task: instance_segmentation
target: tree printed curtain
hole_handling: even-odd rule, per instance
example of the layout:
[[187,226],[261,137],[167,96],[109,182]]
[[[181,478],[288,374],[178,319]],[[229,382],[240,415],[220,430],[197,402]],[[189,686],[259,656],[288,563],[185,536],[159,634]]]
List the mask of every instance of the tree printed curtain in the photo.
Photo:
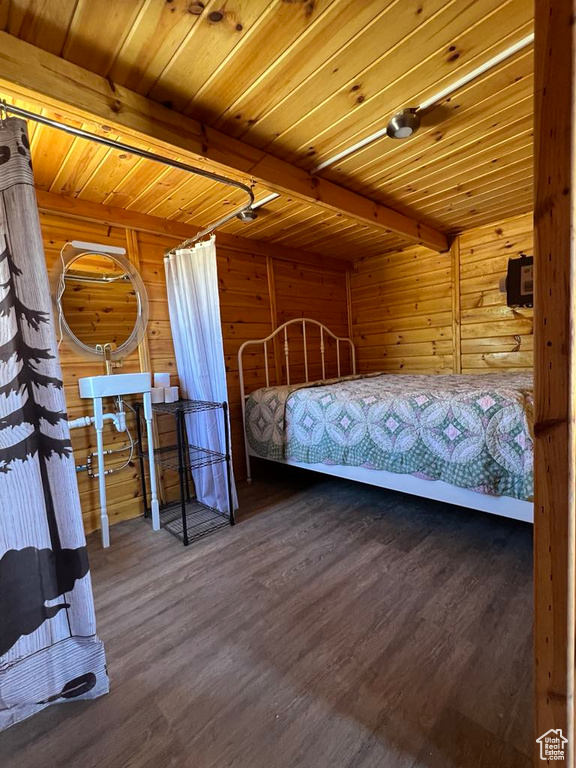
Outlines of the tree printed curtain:
[[108,691],[104,649],[95,632],[95,620],[89,568],[57,349],[50,294],[34,188],[26,124],[18,118],[0,119],[0,729],[6,728],[55,702],[78,698],[93,698]]

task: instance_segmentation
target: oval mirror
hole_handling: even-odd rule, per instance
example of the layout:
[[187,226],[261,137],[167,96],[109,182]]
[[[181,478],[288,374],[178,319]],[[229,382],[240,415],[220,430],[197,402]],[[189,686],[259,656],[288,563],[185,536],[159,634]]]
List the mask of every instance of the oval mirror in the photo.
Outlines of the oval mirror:
[[144,285],[138,273],[126,258],[120,254],[115,254],[86,251],[73,247],[68,250],[68,258],[63,257],[63,263],[58,279],[56,295],[57,324],[65,337],[86,354],[102,356],[102,349],[107,343],[112,347],[111,358],[117,360],[127,356],[136,347],[145,331],[147,320],[147,299]]

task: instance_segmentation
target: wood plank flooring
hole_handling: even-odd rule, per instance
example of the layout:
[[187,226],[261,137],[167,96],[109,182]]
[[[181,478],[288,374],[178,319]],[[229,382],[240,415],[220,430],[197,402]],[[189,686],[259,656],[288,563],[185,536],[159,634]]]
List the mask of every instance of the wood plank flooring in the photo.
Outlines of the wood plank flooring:
[[523,768],[532,765],[532,529],[528,525],[343,481],[280,468],[278,476],[268,466],[252,487],[241,488],[242,523],[185,548],[165,531],[154,535],[142,519],[113,526],[111,548],[104,552],[93,535],[90,547],[99,632],[106,645],[112,693],[98,700],[57,705],[0,735],[0,765],[12,768],[63,766],[237,768]]

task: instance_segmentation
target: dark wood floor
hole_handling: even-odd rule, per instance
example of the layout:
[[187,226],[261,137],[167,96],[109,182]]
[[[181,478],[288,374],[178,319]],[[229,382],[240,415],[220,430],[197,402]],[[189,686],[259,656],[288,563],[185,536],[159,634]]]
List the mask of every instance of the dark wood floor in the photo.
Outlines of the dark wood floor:
[[527,525],[346,482],[293,471],[272,478],[269,474],[240,491],[244,521],[234,529],[224,529],[186,549],[166,532],[153,534],[141,519],[112,528],[112,548],[104,553],[95,537],[89,542],[100,635],[106,645],[112,693],[96,701],[59,704],[0,735],[0,765],[53,767],[190,766],[194,768],[448,768],[511,768],[531,766],[532,735],[531,716],[532,530]]

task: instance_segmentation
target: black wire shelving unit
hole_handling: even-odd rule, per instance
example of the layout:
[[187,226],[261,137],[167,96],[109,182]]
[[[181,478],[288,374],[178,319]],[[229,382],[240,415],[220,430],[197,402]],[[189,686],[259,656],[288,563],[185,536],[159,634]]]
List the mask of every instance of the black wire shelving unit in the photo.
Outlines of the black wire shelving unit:
[[[176,445],[156,448],[154,452],[155,461],[160,467],[179,473],[180,498],[176,501],[165,504],[160,508],[160,525],[172,534],[187,546],[192,542],[205,536],[216,530],[235,523],[232,502],[230,466],[230,442],[228,424],[228,406],[226,402],[217,402],[190,400],[180,400],[174,403],[153,403],[152,408],[157,414],[169,414],[175,419]],[[190,491],[193,470],[215,464],[225,464],[228,512],[222,512],[199,501]],[[217,451],[193,445],[186,441],[185,415],[202,412],[209,410],[221,410],[225,437],[224,451]],[[145,515],[149,515],[145,467],[146,452],[143,445],[143,433],[140,416],[140,404],[136,403],[136,408],[141,484],[145,511]]]

